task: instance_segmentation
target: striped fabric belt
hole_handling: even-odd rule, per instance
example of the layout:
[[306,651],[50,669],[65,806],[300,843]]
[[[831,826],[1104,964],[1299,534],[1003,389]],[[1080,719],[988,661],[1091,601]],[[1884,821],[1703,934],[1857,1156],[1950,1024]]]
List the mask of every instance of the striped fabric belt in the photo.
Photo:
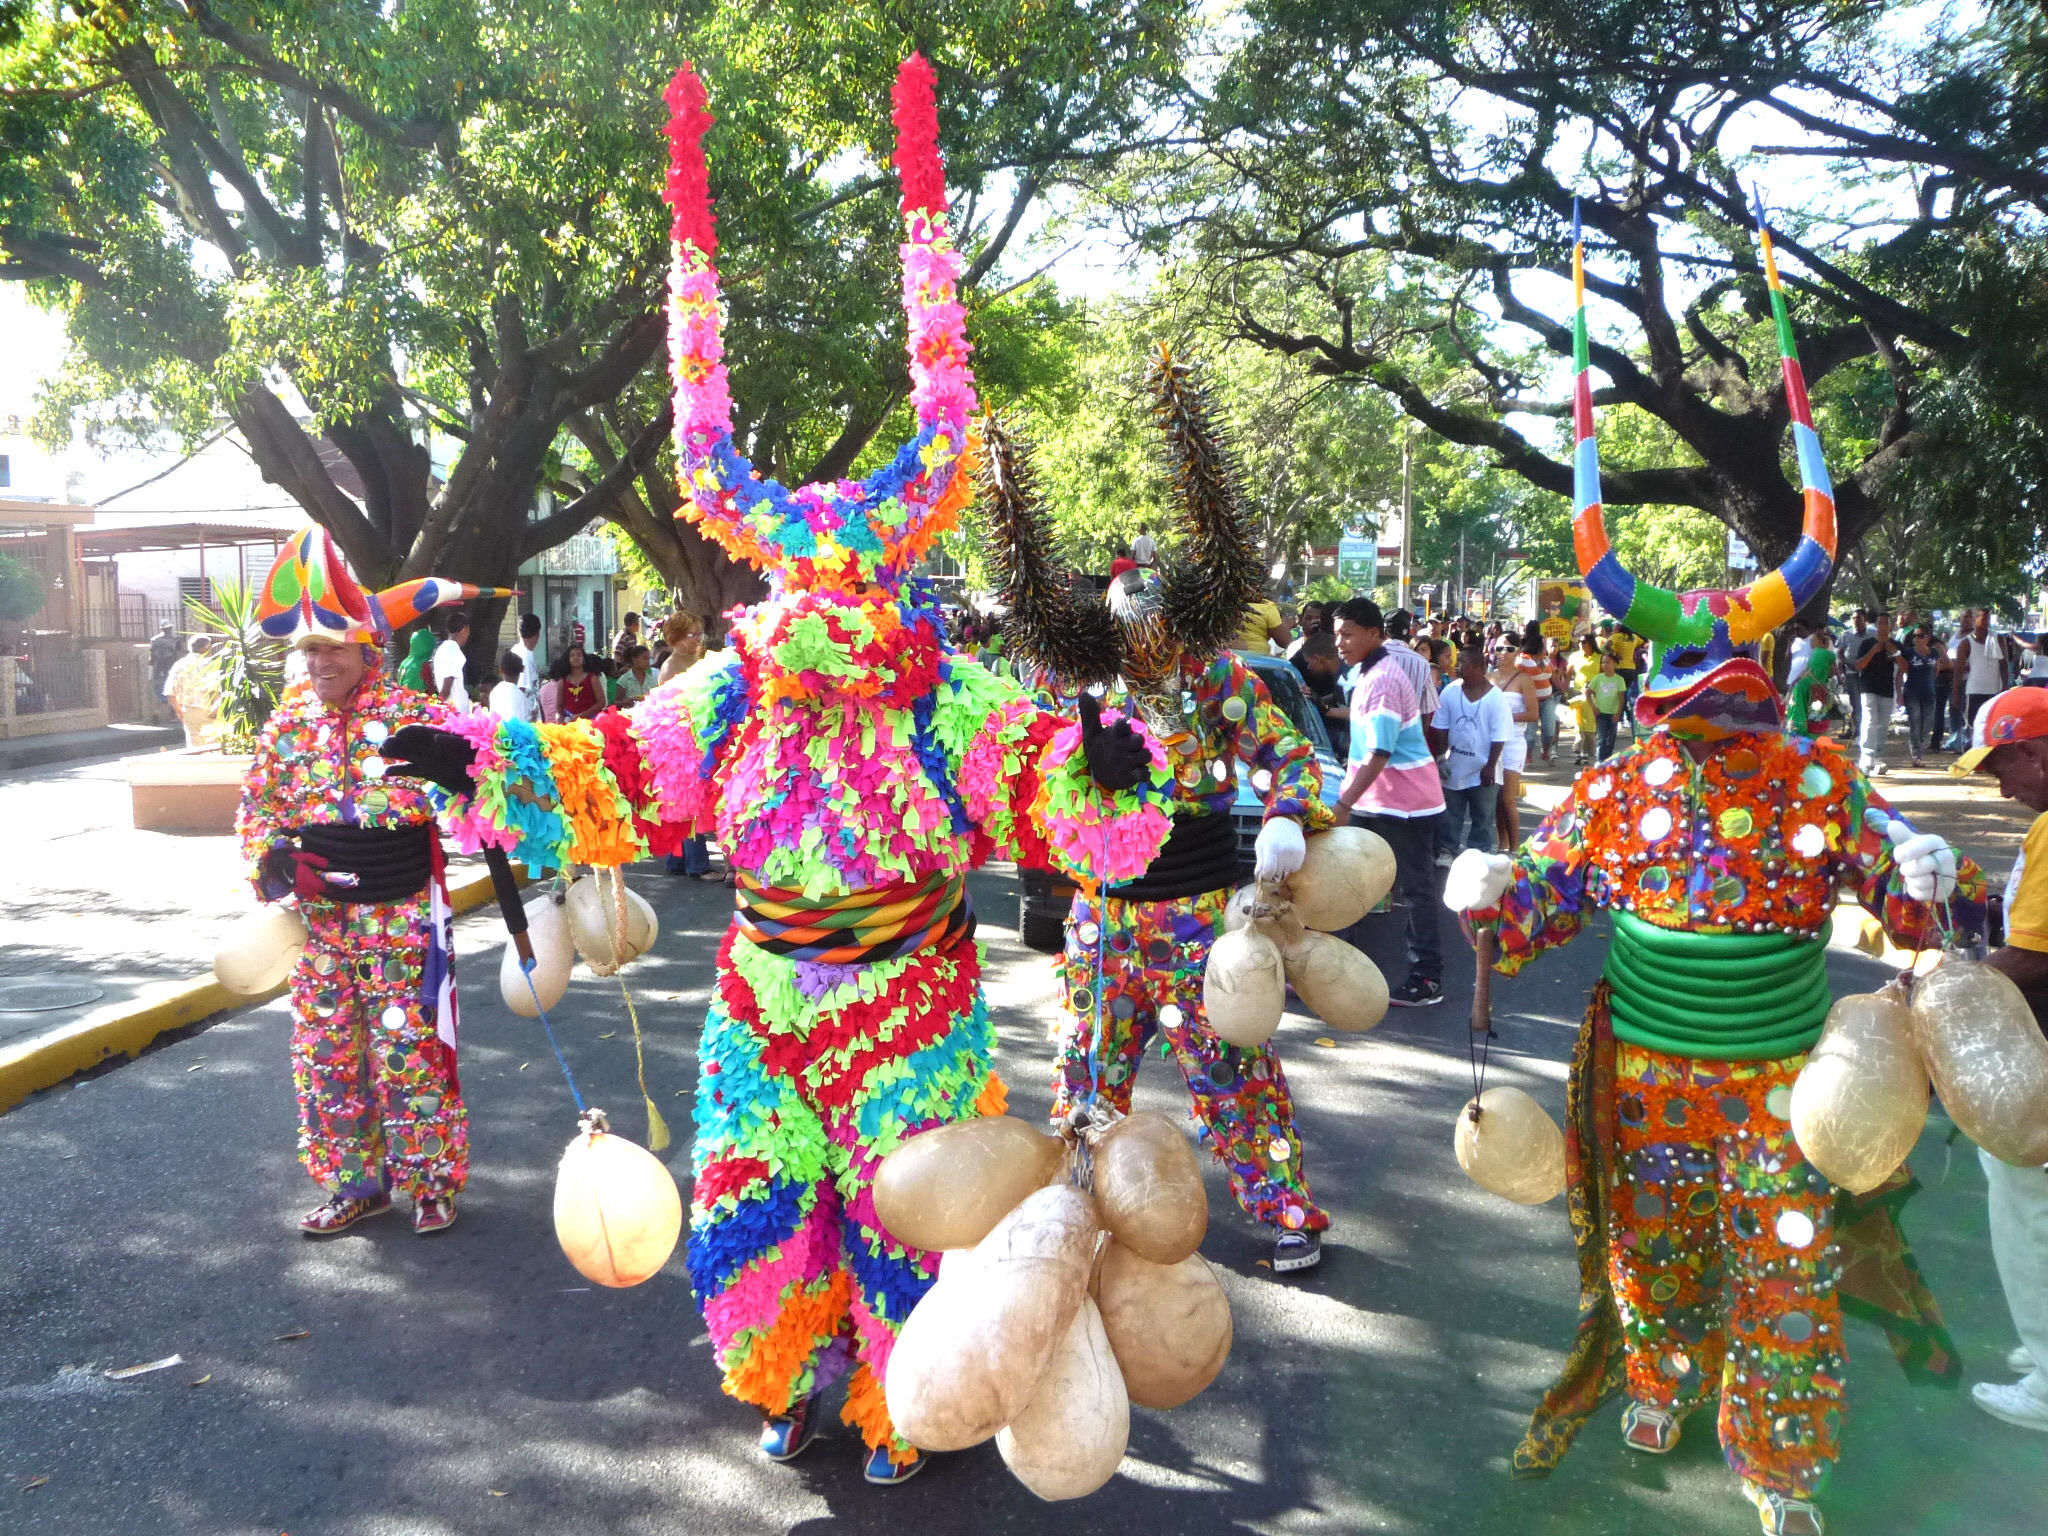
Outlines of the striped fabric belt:
[[737,921],[743,937],[769,952],[806,962],[847,965],[884,960],[931,948],[948,948],[973,931],[973,911],[962,875],[941,875],[824,898],[807,897],[801,890],[768,886],[742,871],[736,886]]

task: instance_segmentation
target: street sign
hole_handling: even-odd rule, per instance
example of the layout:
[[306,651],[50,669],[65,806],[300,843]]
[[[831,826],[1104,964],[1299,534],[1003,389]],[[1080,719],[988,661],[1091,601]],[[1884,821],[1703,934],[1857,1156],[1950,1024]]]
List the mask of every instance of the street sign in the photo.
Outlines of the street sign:
[[1737,536],[1732,530],[1727,533],[1727,550],[1726,563],[1731,570],[1748,570],[1756,568],[1757,562],[1754,554],[1744,540]]
[[1337,548],[1337,574],[1341,580],[1365,586],[1374,585],[1377,575],[1376,564],[1379,552],[1375,541],[1372,537],[1347,534],[1340,538]]

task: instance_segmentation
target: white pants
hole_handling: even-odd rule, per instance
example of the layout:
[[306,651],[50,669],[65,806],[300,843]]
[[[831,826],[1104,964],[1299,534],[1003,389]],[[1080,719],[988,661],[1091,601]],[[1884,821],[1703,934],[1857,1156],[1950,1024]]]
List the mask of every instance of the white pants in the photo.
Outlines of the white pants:
[[1987,1179],[1989,1198],[1989,1224],[1993,1257],[2018,1337],[2038,1363],[2022,1384],[2044,1402],[2048,1402],[2048,1320],[2048,1168],[2010,1166],[1980,1149],[1979,1158]]
[[1866,775],[1881,765],[1893,713],[1893,699],[1888,695],[1864,696],[1862,714],[1858,727],[1859,751],[1859,766]]

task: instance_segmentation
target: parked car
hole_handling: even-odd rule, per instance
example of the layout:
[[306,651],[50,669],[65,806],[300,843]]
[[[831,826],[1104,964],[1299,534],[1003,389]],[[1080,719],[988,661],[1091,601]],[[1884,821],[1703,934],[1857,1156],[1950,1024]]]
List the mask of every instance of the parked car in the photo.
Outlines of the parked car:
[[[1322,794],[1333,807],[1341,788],[1343,765],[1335,758],[1321,714],[1313,705],[1294,666],[1284,658],[1240,652],[1237,656],[1264,686],[1270,698],[1314,748],[1322,770]],[[1057,953],[1064,945],[1064,925],[1076,888],[1063,877],[1033,868],[1019,871],[1020,887],[1019,929],[1025,946],[1046,953]],[[1263,792],[1251,783],[1253,775],[1240,763],[1234,804],[1231,812],[1237,836],[1240,884],[1251,881],[1254,846],[1264,818]]]

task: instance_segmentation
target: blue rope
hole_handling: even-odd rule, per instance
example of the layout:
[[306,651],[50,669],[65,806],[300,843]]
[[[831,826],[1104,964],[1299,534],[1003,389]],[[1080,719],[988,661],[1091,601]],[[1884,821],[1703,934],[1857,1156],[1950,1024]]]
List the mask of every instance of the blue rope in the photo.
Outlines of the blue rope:
[[526,960],[521,962],[521,972],[525,979],[553,1053],[564,1075],[579,1113],[587,1113],[587,1107],[554,1034],[545,1009],[541,1004],[531,976],[538,960]]
[[[1096,928],[1094,980],[1094,1026],[1089,1057],[1090,1079],[1088,1106],[1092,1110],[1099,1094],[1105,1048],[1103,1030],[1104,999],[1106,966],[1105,957],[1107,916],[1106,912],[1107,886],[1106,879],[1098,885],[1094,899],[1094,919]],[[1103,852],[1103,869],[1108,867],[1109,849],[1106,826],[1100,828]]]

